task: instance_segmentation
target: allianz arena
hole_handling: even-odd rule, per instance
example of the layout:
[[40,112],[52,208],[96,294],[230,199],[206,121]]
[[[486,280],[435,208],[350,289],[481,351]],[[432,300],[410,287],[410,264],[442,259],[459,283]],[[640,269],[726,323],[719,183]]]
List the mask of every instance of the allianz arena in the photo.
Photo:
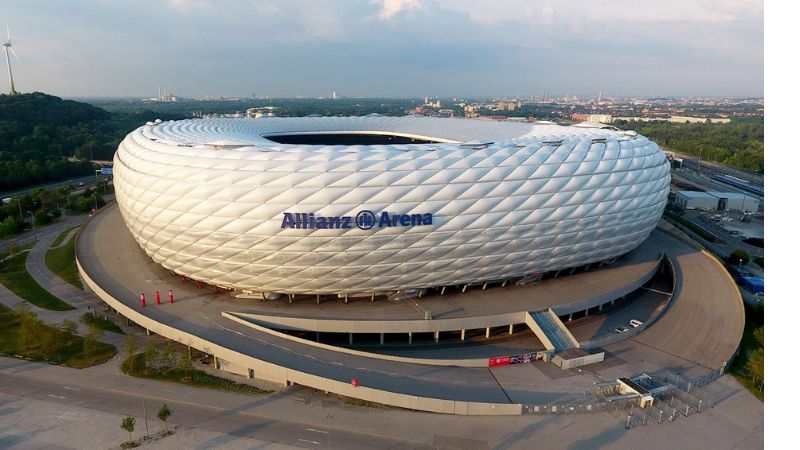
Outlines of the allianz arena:
[[370,116],[195,120],[149,123],[127,135],[114,157],[114,185],[123,220],[140,246],[155,262],[178,274],[216,286],[260,293],[315,294],[388,294],[436,287],[477,284],[523,278],[619,257],[641,244],[656,226],[666,203],[669,189],[669,165],[658,145],[632,132],[586,127],[457,119]]

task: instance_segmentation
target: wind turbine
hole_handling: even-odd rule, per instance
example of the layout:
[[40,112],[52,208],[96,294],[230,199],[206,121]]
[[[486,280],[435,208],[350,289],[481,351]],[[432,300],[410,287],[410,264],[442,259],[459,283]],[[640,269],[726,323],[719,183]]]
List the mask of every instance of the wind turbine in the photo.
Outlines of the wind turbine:
[[8,75],[10,86],[10,95],[15,95],[19,93],[15,89],[14,84],[10,61],[9,52],[13,53],[15,58],[19,59],[16,53],[12,47],[10,35],[10,29],[7,23],[7,41],[3,45],[5,53],[8,71]]

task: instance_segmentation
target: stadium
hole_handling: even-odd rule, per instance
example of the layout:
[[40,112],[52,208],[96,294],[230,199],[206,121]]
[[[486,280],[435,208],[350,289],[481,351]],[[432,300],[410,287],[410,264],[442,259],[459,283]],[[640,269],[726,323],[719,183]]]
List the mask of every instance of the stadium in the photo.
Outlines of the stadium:
[[666,204],[670,181],[668,161],[657,145],[642,136],[610,128],[435,118],[370,116],[192,120],[150,123],[128,134],[114,157],[114,186],[124,223],[150,258],[173,273],[222,288],[265,295],[278,294],[397,295],[447,287],[535,280],[545,273],[612,260],[639,246],[656,226]]
[[742,299],[723,265],[676,228],[661,220],[670,184],[669,164],[657,145],[641,135],[591,123],[580,126],[440,118],[367,116],[155,121],[133,130],[120,145],[114,159],[115,202],[97,211],[76,237],[76,261],[82,280],[110,309],[151,333],[185,345],[217,370],[252,381],[309,387],[327,393],[416,410],[466,415],[514,415],[540,413],[553,401],[583,401],[587,387],[615,385],[617,379],[680,369],[693,386],[720,376],[736,350],[744,325]]

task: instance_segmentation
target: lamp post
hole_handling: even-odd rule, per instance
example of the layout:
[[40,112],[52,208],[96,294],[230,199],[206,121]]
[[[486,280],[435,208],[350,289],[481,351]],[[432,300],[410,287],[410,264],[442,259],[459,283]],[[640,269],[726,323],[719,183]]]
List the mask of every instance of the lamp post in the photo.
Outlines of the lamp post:
[[328,435],[328,450],[332,449],[331,448],[331,439],[332,423],[332,419],[334,416],[334,414],[329,414],[325,417],[328,419],[328,429],[329,427]]
[[32,211],[27,211],[30,213],[32,221],[32,226],[34,234],[34,241],[38,241],[37,236],[35,225],[35,217]]
[[143,414],[145,422],[146,436],[150,435],[149,434],[148,424],[145,403],[145,399],[143,393],[143,385],[139,385],[142,400]]
[[743,260],[742,258],[739,258],[739,262],[738,267],[740,270],[742,265]]

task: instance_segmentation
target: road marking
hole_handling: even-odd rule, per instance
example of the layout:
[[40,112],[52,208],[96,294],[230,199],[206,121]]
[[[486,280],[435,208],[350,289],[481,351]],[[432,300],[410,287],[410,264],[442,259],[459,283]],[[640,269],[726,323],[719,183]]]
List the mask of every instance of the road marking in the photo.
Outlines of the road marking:
[[64,389],[75,391],[78,391],[79,389],[66,386],[63,386]]
[[66,397],[56,395],[48,394],[49,398],[50,397],[61,399],[66,399]]
[[320,445],[320,442],[310,440],[302,439],[298,439],[298,441],[307,443],[311,443],[316,445]]
[[319,430],[311,428],[306,428],[306,430],[310,431],[324,434],[328,434],[328,432],[327,431]]

